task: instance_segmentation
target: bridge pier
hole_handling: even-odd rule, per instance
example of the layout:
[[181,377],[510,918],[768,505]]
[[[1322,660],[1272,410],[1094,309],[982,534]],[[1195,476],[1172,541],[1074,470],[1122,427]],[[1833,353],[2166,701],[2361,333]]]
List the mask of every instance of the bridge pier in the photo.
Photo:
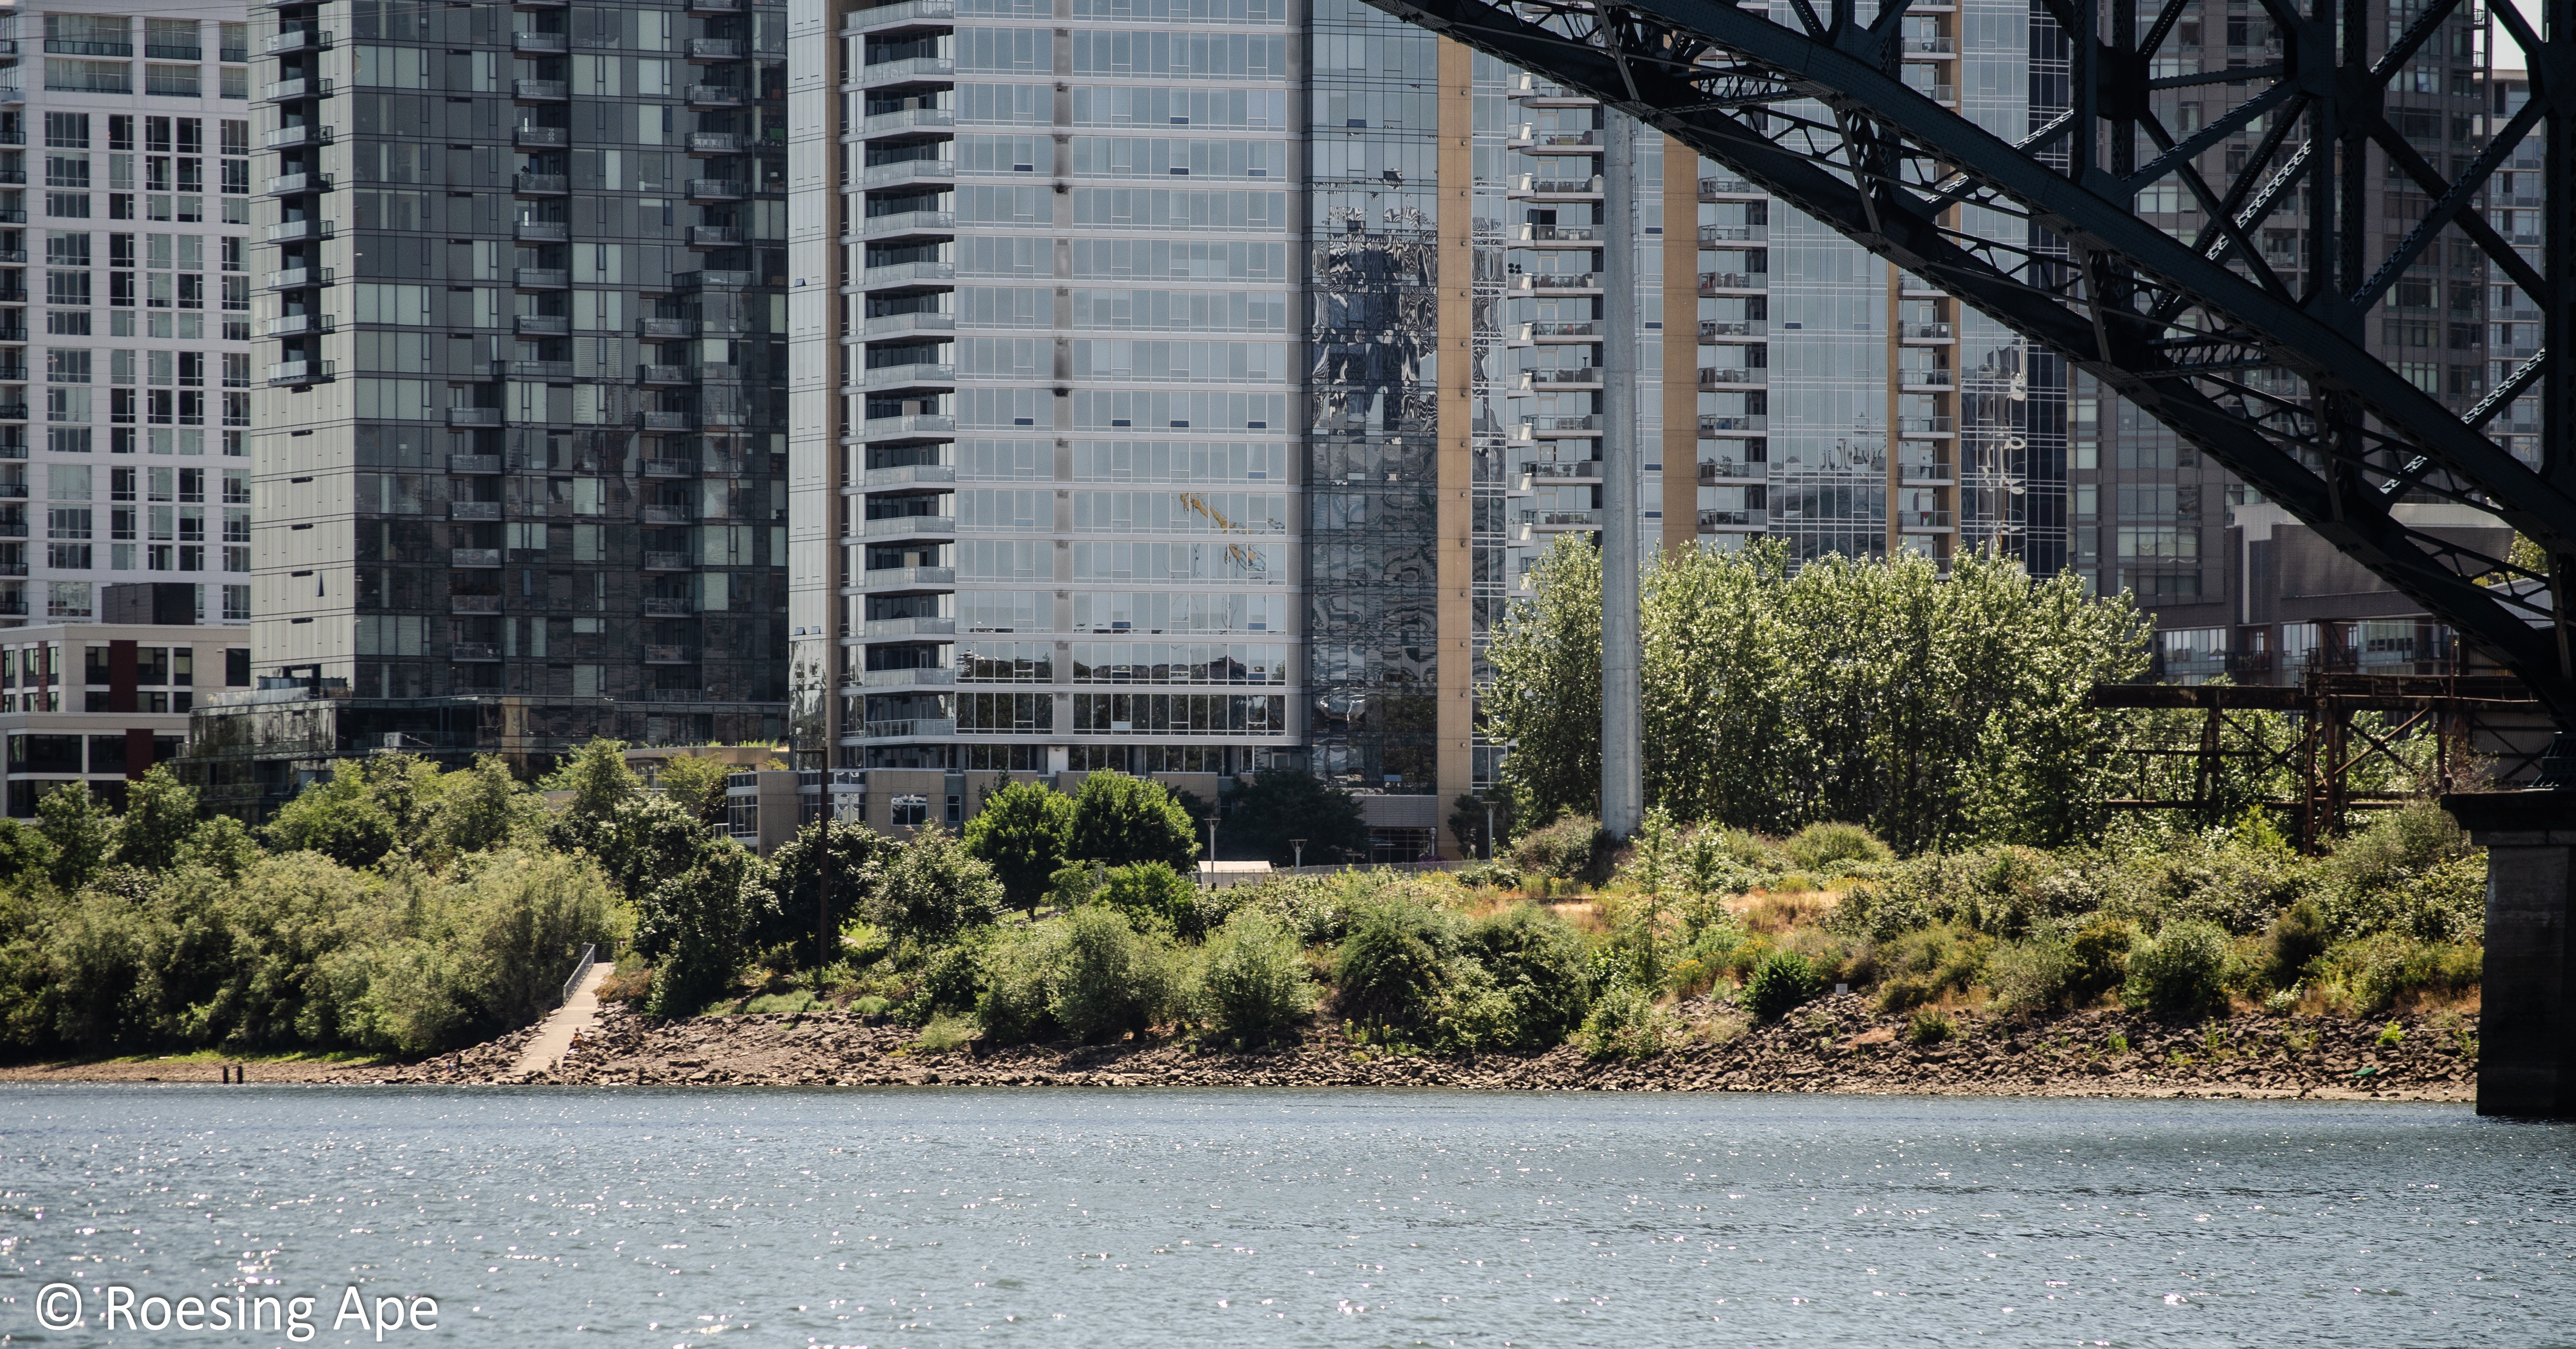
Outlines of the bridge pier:
[[[2576,1118],[2576,931],[2576,785],[2549,789],[2449,795],[2442,802],[2489,854],[2477,1106],[2479,1115],[2557,1119]],[[2545,759],[2543,781],[2565,781],[2548,772]],[[2552,753],[2563,769],[2576,766]]]

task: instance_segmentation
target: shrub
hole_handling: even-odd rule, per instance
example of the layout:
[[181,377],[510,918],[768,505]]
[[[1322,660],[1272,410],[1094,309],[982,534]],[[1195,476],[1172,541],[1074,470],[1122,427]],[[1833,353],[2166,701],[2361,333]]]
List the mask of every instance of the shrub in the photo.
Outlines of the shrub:
[[2168,922],[2154,939],[2133,946],[2128,955],[2124,997],[2131,1007],[2165,1018],[2195,1016],[2225,1008],[2226,934],[2214,924],[2191,920]]
[[994,928],[966,929],[946,944],[926,948],[916,943],[907,943],[897,957],[900,963],[912,966],[911,995],[896,1009],[896,1019],[909,1026],[922,1026],[941,1013],[963,1012],[978,1006],[984,983],[984,954],[993,939]]
[[1260,911],[1246,910],[1234,913],[1206,944],[1199,990],[1199,1003],[1214,1029],[1240,1042],[1259,1042],[1304,1020],[1316,1001],[1296,939],[1275,919]]
[[1118,913],[1104,908],[1087,908],[1062,919],[1065,931],[1048,996],[1047,1009],[1057,1025],[1086,1042],[1111,1041],[1128,1032],[1142,1033],[1176,1007],[1179,985],[1173,952],[1158,934],[1140,934]]
[[909,1047],[914,1051],[927,1054],[945,1054],[966,1046],[974,1038],[974,1028],[966,1019],[953,1015],[943,1015],[934,1018],[920,1029],[919,1034]]
[[1112,866],[1141,861],[1160,861],[1176,870],[1190,866],[1198,855],[1195,823],[1162,784],[1111,770],[1088,774],[1076,795],[1066,855],[1075,860],[1096,860]]
[[1508,1012],[1504,1029],[1482,1042],[1493,1046],[1533,1050],[1548,1048],[1560,1043],[1582,1023],[1592,998],[1583,938],[1551,911],[1524,904],[1492,914],[1467,926],[1460,948],[1487,974]]
[[2321,986],[2329,1003],[2352,1015],[2375,1015],[2396,1007],[2430,999],[2460,997],[2476,987],[2482,975],[2483,952],[2478,946],[2425,942],[2397,934],[2385,933],[2332,946],[2317,962]]
[[894,855],[879,864],[867,919],[897,936],[935,942],[998,921],[1005,893],[987,864],[967,854],[954,837],[933,826],[919,829]]
[[1524,873],[1547,878],[1577,880],[1596,884],[1606,878],[1615,842],[1594,817],[1567,816],[1522,836],[1511,845],[1511,862]]
[[1927,1047],[1948,1041],[1956,1035],[1956,1026],[1950,1018],[1936,1011],[1924,1010],[1914,1013],[1907,1024],[1906,1037],[1910,1043],[1919,1047]]
[[657,963],[649,1007],[653,1015],[664,1017],[691,1016],[728,989],[746,954],[743,945],[748,924],[743,882],[758,860],[742,848],[728,846],[707,848],[682,872],[650,890],[640,908],[636,939],[637,951]]
[[1508,1046],[1515,1039],[1514,1009],[1510,997],[1498,986],[1490,971],[1471,959],[1455,961],[1444,988],[1429,1010],[1428,1021],[1436,1032],[1437,1044],[1446,1051],[1472,1053]]
[[1349,931],[1335,955],[1336,1010],[1345,1017],[1368,1024],[1411,1025],[1420,1021],[1443,989],[1447,978],[1446,966],[1456,946],[1456,935],[1446,911],[1407,897],[1388,897],[1368,904],[1354,914]]
[[1100,887],[1088,896],[1088,902],[1117,910],[1140,932],[1156,932],[1166,937],[1200,938],[1197,888],[1160,861],[1127,864],[1106,869]]
[[1782,843],[1782,849],[1797,866],[1808,871],[1826,872],[1840,864],[1850,862],[1877,863],[1893,859],[1892,850],[1862,825],[1817,821],[1802,828]]
[[2077,967],[2064,943],[2040,939],[1998,946],[1986,961],[1986,979],[2000,1011],[2037,1012],[2057,1009],[2067,1003]]
[[981,954],[980,988],[975,1007],[977,1021],[995,1043],[1011,1043],[1044,1038],[1054,1030],[1047,1000],[1067,929],[1062,919],[1001,929]]
[[1877,1002],[1882,1011],[1903,1011],[1950,994],[1962,994],[1986,976],[1987,955],[1994,945],[1991,939],[1973,929],[1958,924],[1943,924],[1872,945],[1865,967],[1878,986]]
[[2275,989],[2288,989],[2300,983],[2311,964],[2329,945],[2329,936],[2323,916],[2313,902],[2303,899],[2286,909],[2275,918],[2265,936],[2265,976]]
[[1229,888],[1228,894],[1237,911],[1255,910],[1272,916],[1304,945],[1336,943],[1347,933],[1351,914],[1352,882],[1361,873],[1353,873],[1351,877],[1283,876]]
[[1745,985],[1743,1003],[1754,1015],[1765,1022],[1776,1021],[1798,1006],[1814,999],[1823,992],[1822,982],[1807,959],[1793,952],[1775,951],[1764,958]]
[[2069,942],[2070,969],[2067,990],[2070,1001],[2077,1006],[2087,1005],[2123,984],[2126,977],[2128,957],[2134,941],[2134,931],[2126,922],[2102,916],[2083,926]]
[[1623,985],[1613,987],[1594,1001],[1577,1037],[1588,1054],[1593,1059],[1642,1059],[1664,1051],[1670,1032],[1669,1018],[1643,990]]

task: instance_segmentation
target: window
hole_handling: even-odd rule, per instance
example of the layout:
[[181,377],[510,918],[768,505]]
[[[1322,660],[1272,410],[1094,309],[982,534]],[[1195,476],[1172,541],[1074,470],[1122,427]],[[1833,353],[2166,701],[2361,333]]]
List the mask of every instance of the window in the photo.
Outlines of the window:
[[[132,94],[131,65],[120,61],[98,61],[48,58],[45,63],[46,88],[50,91],[85,93]],[[48,23],[60,16],[48,15]]]
[[46,185],[50,188],[88,189],[91,184],[90,162],[87,154],[47,154],[46,159]]
[[130,151],[134,149],[134,116],[127,114],[111,114],[108,118],[108,149]]
[[146,18],[146,54],[147,59],[194,62],[203,60],[198,21],[191,19],[170,19]]
[[890,824],[895,827],[921,827],[929,822],[929,797],[924,794],[896,794],[891,799]]
[[85,113],[46,112],[44,120],[45,128],[45,144],[48,148],[85,150],[90,148],[90,115]]

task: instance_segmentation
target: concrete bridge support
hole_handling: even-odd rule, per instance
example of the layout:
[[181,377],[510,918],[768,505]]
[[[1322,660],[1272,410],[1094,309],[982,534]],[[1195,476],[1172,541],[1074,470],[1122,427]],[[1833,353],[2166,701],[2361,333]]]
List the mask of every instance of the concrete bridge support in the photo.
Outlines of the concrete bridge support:
[[[2450,795],[2442,802],[2489,853],[2477,1110],[2481,1115],[2576,1120],[2576,931],[2576,785],[2550,789]],[[2576,765],[2559,759],[2562,770]]]

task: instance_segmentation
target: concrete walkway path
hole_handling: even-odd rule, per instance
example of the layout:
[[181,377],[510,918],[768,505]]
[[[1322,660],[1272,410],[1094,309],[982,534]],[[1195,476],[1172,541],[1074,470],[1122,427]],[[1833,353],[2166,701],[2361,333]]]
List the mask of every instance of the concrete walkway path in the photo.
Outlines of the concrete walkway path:
[[597,1027],[599,1009],[598,988],[615,968],[612,962],[598,961],[589,968],[568,1000],[548,1016],[511,1070],[514,1075],[542,1072],[553,1068],[571,1046],[576,1033],[586,1034]]

